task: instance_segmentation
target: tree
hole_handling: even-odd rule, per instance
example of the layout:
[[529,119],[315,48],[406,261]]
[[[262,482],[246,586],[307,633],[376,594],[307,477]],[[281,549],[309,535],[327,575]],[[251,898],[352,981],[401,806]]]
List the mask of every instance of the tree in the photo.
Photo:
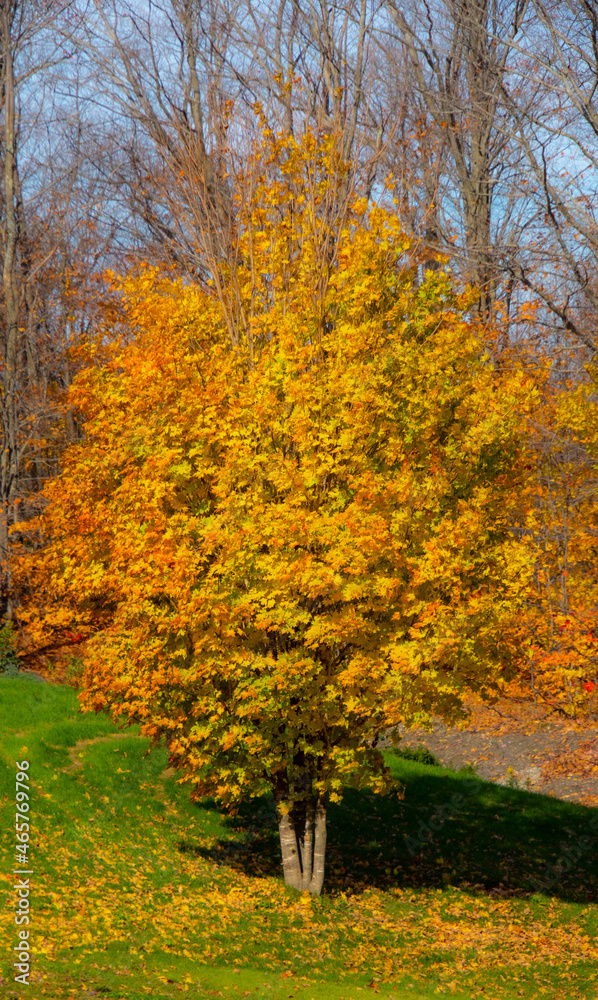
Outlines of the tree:
[[1,0],[0,9],[0,250],[3,278],[0,294],[0,617],[13,618],[20,598],[14,586],[12,558],[14,523],[36,513],[44,480],[57,472],[56,454],[63,440],[74,433],[71,419],[64,412],[64,391],[70,379],[68,352],[89,309],[89,287],[97,278],[97,263],[113,240],[111,234],[101,238],[97,224],[98,208],[105,192],[85,175],[84,126],[73,94],[79,83],[72,37],[78,18],[72,0]]
[[528,199],[535,208],[532,225],[522,247],[505,261],[515,278],[526,285],[543,303],[561,335],[576,344],[583,360],[592,358],[596,349],[595,330],[598,307],[598,289],[595,278],[598,243],[598,218],[595,205],[595,179],[598,157],[596,144],[598,136],[598,9],[593,0],[565,0],[557,5],[531,0],[537,34],[532,58],[522,59],[521,71],[541,81],[542,102],[535,106],[521,101],[521,84],[516,78],[505,90],[517,128],[518,139],[527,161],[524,183]]
[[589,364],[586,381],[581,383],[565,369],[563,384],[555,384],[554,365],[547,359],[539,380],[541,389],[530,417],[528,452],[532,471],[528,482],[523,525],[535,554],[534,590],[522,623],[522,636],[530,652],[528,678],[533,695],[565,714],[572,715],[595,713],[598,690],[598,638],[596,634],[596,610],[598,606],[598,584],[596,572],[596,542],[598,523],[596,368]]
[[77,36],[83,63],[94,67],[95,82],[90,88],[90,101],[109,108],[97,130],[105,129],[115,146],[114,196],[147,260],[162,265],[166,261],[194,279],[207,276],[216,259],[220,268],[229,257],[235,187],[244,173],[250,141],[260,129],[254,111],[258,104],[271,128],[283,127],[291,135],[301,135],[306,125],[344,134],[343,157],[358,159],[372,177],[379,147],[372,139],[372,123],[367,104],[372,84],[368,52],[375,19],[365,0],[355,3],[312,3],[305,9],[293,0],[255,4],[252,0],[143,0],[92,0]]
[[510,77],[529,6],[529,0],[437,0],[427,5],[407,5],[390,0],[389,9],[404,49],[408,68],[408,85],[416,95],[410,147],[418,149],[422,170],[418,188],[410,183],[408,195],[417,202],[426,199],[424,235],[432,251],[446,252],[456,261],[465,280],[477,289],[478,296],[473,308],[485,323],[493,317],[501,276],[500,257],[505,245],[517,245],[525,218],[521,208],[520,169],[521,154],[514,139],[514,127],[504,94],[505,81]]
[[0,239],[3,272],[1,337],[2,341],[2,382],[0,396],[1,454],[0,465],[0,600],[3,615],[11,618],[13,613],[9,543],[9,529],[15,520],[15,509],[21,493],[20,486],[34,418],[23,404],[24,389],[36,389],[38,377],[37,347],[33,317],[33,249],[27,228],[19,160],[23,128],[21,102],[21,91],[35,72],[52,64],[51,57],[35,62],[31,59],[31,50],[39,40],[39,34],[47,24],[48,12],[41,14],[26,0],[4,0],[0,6],[0,65],[2,136],[0,155],[2,166],[0,185],[1,220]]
[[333,234],[322,204],[344,169],[334,136],[318,141],[308,132],[302,143],[265,134],[270,167],[238,214],[242,221],[236,274],[220,276],[242,300],[242,334],[233,342],[220,302],[211,288],[166,279],[153,268],[123,280],[120,287],[131,334],[99,346],[106,358],[79,373],[70,392],[85,420],[85,439],[65,452],[63,473],[47,489],[48,509],[35,528],[50,538],[44,556],[24,556],[23,565],[46,604],[36,623],[39,631],[74,629],[88,636],[82,704],[141,724],[144,734],[167,745],[171,762],[198,797],[209,793],[230,804],[271,790],[277,807],[285,882],[319,894],[324,876],[327,801],[339,799],[346,785],[391,788],[377,744],[381,732],[403,720],[460,717],[465,692],[492,696],[517,659],[509,637],[512,620],[526,593],[531,569],[525,545],[510,534],[509,522],[520,481],[516,425],[526,405],[527,383],[521,373],[499,374],[482,351],[444,272],[430,273],[417,289],[406,240],[394,213],[357,197]]

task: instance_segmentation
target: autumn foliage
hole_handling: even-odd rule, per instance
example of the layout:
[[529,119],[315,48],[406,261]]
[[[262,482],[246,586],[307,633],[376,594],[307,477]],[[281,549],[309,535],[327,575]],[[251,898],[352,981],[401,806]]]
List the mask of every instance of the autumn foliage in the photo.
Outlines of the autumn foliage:
[[48,509],[38,528],[49,538],[45,555],[28,564],[46,604],[28,622],[39,636],[60,628],[88,635],[82,704],[141,724],[143,733],[167,744],[171,762],[198,795],[215,794],[224,804],[272,790],[278,810],[285,877],[291,885],[319,893],[324,873],[325,806],[349,785],[391,788],[376,742],[381,733],[401,720],[425,721],[433,712],[454,720],[468,691],[490,698],[517,663],[513,623],[528,591],[533,566],[528,547],[510,531],[524,474],[519,457],[518,426],[531,394],[523,374],[498,372],[484,353],[444,272],[428,273],[421,284],[397,216],[354,196],[342,216],[330,211],[335,188],[347,175],[332,138],[316,142],[309,133],[303,144],[266,135],[256,157],[261,169],[250,200],[239,207],[235,265],[222,267],[204,288],[164,278],[151,267],[119,283],[130,332],[103,345],[101,364],[90,363],[74,382],[71,399],[85,419],[85,439],[65,452],[62,475],[47,488]]
[[522,524],[534,564],[534,587],[525,613],[520,622],[522,641],[528,653],[523,676],[535,699],[569,716],[592,714],[598,705],[598,633],[596,627],[596,608],[598,604],[598,579],[595,571],[598,523],[596,464],[598,453],[598,427],[596,407],[596,369],[589,364],[584,381],[557,380],[551,361],[545,358],[537,376],[538,390],[530,412],[527,433],[527,483],[522,499]]

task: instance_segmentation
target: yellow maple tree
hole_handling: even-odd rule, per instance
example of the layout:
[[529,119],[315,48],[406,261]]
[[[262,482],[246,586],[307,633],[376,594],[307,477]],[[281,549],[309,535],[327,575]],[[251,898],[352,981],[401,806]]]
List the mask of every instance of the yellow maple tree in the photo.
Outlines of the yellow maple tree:
[[40,633],[68,627],[88,636],[81,704],[141,723],[143,733],[167,744],[171,763],[199,796],[213,794],[226,804],[271,790],[277,806],[285,881],[318,894],[324,878],[327,800],[339,798],[345,785],[391,788],[377,744],[381,734],[401,721],[422,722],[435,713],[454,720],[471,690],[492,698],[517,660],[511,626],[527,592],[532,568],[528,550],[510,531],[522,479],[517,428],[531,389],[521,372],[500,373],[484,353],[445,272],[428,273],[420,283],[397,216],[354,195],[336,215],[333,190],[346,173],[334,136],[318,140],[308,133],[303,143],[266,134],[259,155],[268,165],[239,209],[236,262],[214,272],[206,288],[166,279],[150,268],[119,284],[131,334],[102,345],[102,362],[79,373],[70,393],[85,421],[85,439],[65,453],[62,475],[47,488],[48,509],[38,527],[49,539],[43,557],[23,557],[48,601],[27,620]]

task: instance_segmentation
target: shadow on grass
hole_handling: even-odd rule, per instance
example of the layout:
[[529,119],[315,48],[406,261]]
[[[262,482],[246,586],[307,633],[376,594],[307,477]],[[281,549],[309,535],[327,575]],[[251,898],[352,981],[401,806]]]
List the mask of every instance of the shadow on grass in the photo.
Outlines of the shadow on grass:
[[[329,893],[370,888],[453,886],[498,896],[523,896],[539,891],[569,901],[590,902],[598,898],[598,811],[537,794],[487,783],[466,772],[457,773],[391,758],[392,771],[406,787],[404,800],[348,790],[340,803],[329,807],[325,890]],[[232,835],[208,849],[183,840],[179,849],[233,868],[251,876],[281,876],[282,868],[273,801],[264,798],[250,801],[225,821]],[[215,803],[205,801],[198,808],[216,808]]]

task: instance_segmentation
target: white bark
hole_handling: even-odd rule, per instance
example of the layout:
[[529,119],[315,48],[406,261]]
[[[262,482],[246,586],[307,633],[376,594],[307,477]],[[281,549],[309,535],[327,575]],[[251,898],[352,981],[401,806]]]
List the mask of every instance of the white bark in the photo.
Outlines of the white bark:
[[298,833],[291,814],[279,812],[279,830],[285,884],[302,891],[308,891],[314,895],[320,895],[324,881],[326,840],[326,807],[321,795],[307,803],[303,827]]
[[326,806],[321,797],[319,797],[316,804],[315,815],[315,829],[312,872],[309,890],[313,895],[320,895],[323,885],[325,869],[325,857],[327,833],[326,824]]
[[302,888],[300,859],[295,829],[288,813],[285,814],[279,813],[279,832],[281,848],[284,878],[286,884],[292,887],[300,890]]
[[313,821],[314,813],[312,804],[308,802],[305,818],[305,824],[300,843],[300,852],[302,875],[301,886],[303,891],[309,891],[311,886],[313,854]]

